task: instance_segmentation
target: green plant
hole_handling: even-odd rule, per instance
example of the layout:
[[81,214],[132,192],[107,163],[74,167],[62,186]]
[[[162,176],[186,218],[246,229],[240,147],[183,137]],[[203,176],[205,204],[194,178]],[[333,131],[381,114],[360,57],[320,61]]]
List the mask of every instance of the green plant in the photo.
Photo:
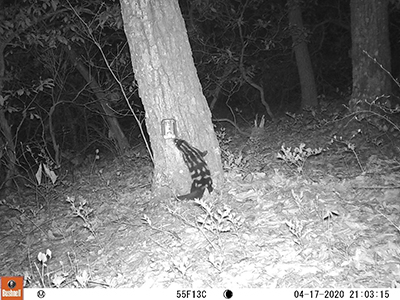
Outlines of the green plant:
[[241,172],[245,169],[248,164],[249,156],[245,157],[241,152],[237,154],[233,153],[229,150],[225,150],[227,151],[222,151],[223,155],[222,154],[223,160],[223,167],[225,171],[234,171]]
[[227,130],[223,127],[222,127],[217,130],[216,131],[216,136],[223,156],[224,152],[229,150],[229,146],[232,141],[232,138],[227,136],[226,131]]
[[93,211],[94,210],[87,205],[87,201],[85,199],[81,199],[78,204],[78,206],[76,206],[76,204],[75,197],[72,197],[68,196],[66,200],[66,201],[70,203],[70,209],[72,212],[72,216],[80,218],[84,221],[83,226],[84,227],[90,231],[94,236],[95,234],[95,230],[94,232],[93,226],[89,220],[89,218]]
[[45,180],[46,176],[51,180],[52,184],[56,183],[58,177],[54,171],[53,171],[56,167],[55,163],[44,147],[39,144],[34,146],[38,147],[36,152],[28,145],[24,146],[26,150],[34,160],[39,167],[35,174],[35,177],[38,185],[41,185],[43,180]]
[[97,160],[98,161],[100,158],[99,149],[96,149],[95,151],[95,155],[93,160],[90,173],[93,174],[94,167]]
[[[348,140],[342,140],[342,137],[337,137],[336,135],[334,136],[333,137],[331,143],[334,141],[342,144],[346,145],[347,149],[349,149],[355,156],[358,164],[363,174],[364,172],[365,174],[365,170],[363,167],[355,149],[356,147],[354,143],[352,143]],[[350,139],[352,139],[358,134],[362,134],[361,129],[358,129],[353,135]]]
[[322,153],[322,148],[314,148],[316,149],[306,148],[305,143],[301,143],[300,146],[293,149],[293,151],[291,147],[285,147],[285,143],[281,147],[280,153],[277,154],[277,158],[283,160],[288,164],[292,166],[295,166],[298,172],[298,173],[302,173],[304,169],[304,165],[306,161],[310,156],[314,156],[318,155]]
[[41,268],[40,270],[36,263],[34,263],[35,266],[40,277],[40,280],[42,284],[42,287],[45,288],[45,275],[46,275],[49,276],[49,272],[48,272],[45,274],[45,268],[47,268],[47,263],[46,265],[47,260],[51,258],[52,254],[51,250],[47,249],[46,252],[46,253],[39,252],[37,258],[41,264]]
[[291,219],[293,220],[286,220],[285,223],[289,230],[297,239],[297,243],[301,245],[302,243],[302,239],[304,235],[304,231],[305,223],[296,219]]
[[232,210],[231,208],[226,205],[224,205],[222,209],[216,207],[202,199],[195,199],[194,202],[199,205],[202,209],[204,213],[200,215],[196,218],[197,223],[201,225],[205,229],[211,232],[219,232],[217,233],[232,232],[230,231],[236,232],[243,224],[244,220],[241,216],[237,216]]
[[218,140],[221,151],[221,155],[223,163],[223,167],[225,171],[242,171],[247,164],[247,160],[243,156],[241,152],[238,154],[232,153],[229,147],[232,141],[232,137],[227,137],[225,128],[221,127],[220,129],[216,131],[216,135]]

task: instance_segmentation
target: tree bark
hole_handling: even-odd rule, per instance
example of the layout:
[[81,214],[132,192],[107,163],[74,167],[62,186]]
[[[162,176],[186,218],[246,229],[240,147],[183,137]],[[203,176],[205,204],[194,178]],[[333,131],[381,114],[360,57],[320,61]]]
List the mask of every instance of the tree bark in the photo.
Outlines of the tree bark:
[[223,178],[222,166],[220,158],[220,151],[211,120],[211,113],[205,98],[197,75],[185,26],[177,0],[121,0],[124,28],[129,44],[133,69],[139,88],[139,94],[142,100],[146,113],[146,124],[154,157],[154,167],[153,190],[156,196],[178,191],[180,193],[188,192],[192,181],[184,164],[181,155],[174,145],[171,139],[163,138],[160,122],[164,119],[176,119],[177,137],[184,139],[190,144],[202,151],[209,150],[205,159],[209,165],[214,183],[220,183]]
[[87,81],[91,89],[94,93],[97,99],[98,99],[105,114],[105,118],[109,127],[109,137],[113,139],[116,144],[118,148],[118,153],[123,154],[129,147],[129,143],[119,124],[118,120],[115,116],[114,111],[110,108],[107,100],[109,96],[104,92],[98,83],[89,72],[85,65],[79,60],[75,52],[71,49],[66,46],[64,48],[66,51],[70,60],[75,66],[84,79]]
[[318,105],[316,84],[310,56],[307,45],[307,32],[303,25],[301,9],[299,0],[288,0],[289,18],[289,22],[293,43],[293,47],[295,54],[298,70],[300,81],[302,98],[301,105],[302,108],[307,107],[314,107]]
[[379,97],[391,93],[391,81],[390,76],[385,72],[390,72],[390,60],[391,62],[388,22],[388,0],[351,0],[351,24],[352,46],[353,80],[353,86],[351,99],[349,104],[352,111],[356,111],[365,108]]

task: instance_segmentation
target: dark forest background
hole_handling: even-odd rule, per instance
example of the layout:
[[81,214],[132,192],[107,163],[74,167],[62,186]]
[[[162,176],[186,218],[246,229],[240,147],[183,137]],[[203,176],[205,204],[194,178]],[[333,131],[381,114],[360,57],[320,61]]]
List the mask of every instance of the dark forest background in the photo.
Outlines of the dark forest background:
[[[7,135],[11,134],[15,145],[15,157],[11,160],[23,169],[29,169],[41,159],[48,165],[60,166],[65,162],[79,165],[89,153],[96,153],[96,149],[115,155],[123,153],[127,147],[142,144],[144,113],[131,65],[129,50],[124,32],[118,1],[3,1],[0,25],[3,76],[0,101],[3,120],[12,131],[7,133],[3,125],[0,140],[1,183],[5,178],[5,170],[9,164],[7,156]],[[179,0],[200,81],[214,118],[229,119],[238,126],[249,126],[256,116],[266,115],[269,120],[300,111],[302,107],[300,82],[288,22],[288,9],[285,1],[239,1],[231,0],[209,1],[195,1]],[[331,105],[337,107],[348,103],[352,88],[350,2],[343,0],[315,0],[301,2],[305,34],[314,72],[318,95],[317,109]],[[400,10],[398,1],[390,1],[389,6],[389,34],[392,58],[390,72],[394,78],[398,78],[400,71]],[[393,103],[397,102],[398,87],[393,84]],[[270,113],[260,99],[260,87],[263,92]],[[116,134],[125,138],[123,144],[116,142]],[[135,117],[127,105],[126,98],[134,109]],[[116,132],[109,129],[115,126],[121,128]]]

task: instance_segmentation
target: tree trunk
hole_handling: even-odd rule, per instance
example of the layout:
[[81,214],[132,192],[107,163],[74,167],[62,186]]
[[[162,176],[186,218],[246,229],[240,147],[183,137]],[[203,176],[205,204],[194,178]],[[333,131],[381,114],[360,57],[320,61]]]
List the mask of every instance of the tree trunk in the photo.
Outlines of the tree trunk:
[[230,78],[229,76],[235,68],[235,64],[225,64],[224,66],[223,73],[221,77],[217,77],[215,81],[215,88],[211,90],[211,93],[212,99],[210,103],[210,110],[213,111],[217,101],[220,95],[220,93],[226,81]]
[[289,18],[289,22],[293,43],[293,47],[295,54],[298,70],[300,81],[302,98],[301,107],[314,107],[318,105],[317,96],[317,92],[313,70],[307,44],[308,37],[307,32],[303,25],[301,9],[299,0],[288,0]]
[[390,73],[390,48],[388,24],[388,0],[351,0],[351,24],[352,46],[353,80],[352,96],[349,104],[352,111],[364,109],[379,97],[391,93],[391,80],[389,76],[383,68]]
[[99,101],[103,109],[105,114],[105,118],[109,127],[110,132],[109,137],[113,139],[118,149],[117,149],[119,154],[123,154],[129,147],[129,143],[121,128],[113,110],[109,106],[107,101],[109,96],[102,89],[98,83],[89,72],[85,65],[79,60],[75,52],[67,47],[63,47],[67,52],[69,58],[74,65],[82,76],[88,83],[91,89],[94,93]]
[[163,119],[176,119],[177,137],[185,140],[190,144],[202,151],[209,150],[205,159],[209,165],[214,183],[221,183],[223,176],[220,151],[211,120],[211,113],[205,98],[197,75],[185,26],[177,0],[121,0],[124,28],[130,48],[133,70],[138,83],[139,91],[146,113],[146,124],[154,157],[154,170],[153,191],[156,196],[173,192],[186,193],[190,188],[192,180],[180,154],[174,145],[172,139],[165,138],[162,134],[161,123]]
[[[12,178],[17,174],[17,161],[15,144],[13,138],[11,128],[6,118],[5,114],[5,110],[3,106],[3,101],[0,101],[0,132],[4,137],[4,148],[1,152],[5,155],[6,159],[2,161],[6,161],[7,166],[2,166],[0,163],[0,166],[3,170],[0,171],[6,174],[1,174],[0,178],[4,176],[5,178],[3,182],[0,182],[0,190],[4,182],[6,189],[7,188],[11,187],[12,182]],[[5,71],[4,50],[8,42],[0,41],[0,95],[4,95],[2,93],[4,85],[3,78],[4,80]]]

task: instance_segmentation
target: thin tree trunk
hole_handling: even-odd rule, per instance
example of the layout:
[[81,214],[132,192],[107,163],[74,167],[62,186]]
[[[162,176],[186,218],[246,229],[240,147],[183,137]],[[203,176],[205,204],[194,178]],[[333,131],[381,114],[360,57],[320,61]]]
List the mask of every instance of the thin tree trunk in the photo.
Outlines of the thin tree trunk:
[[317,96],[317,92],[312,64],[307,45],[307,32],[303,25],[300,3],[302,1],[296,0],[288,0],[289,14],[289,22],[293,43],[300,81],[302,98],[301,107],[314,107],[318,105]]
[[107,102],[109,95],[104,92],[98,83],[89,72],[85,65],[79,60],[75,52],[67,47],[64,47],[67,52],[69,58],[83,77],[87,82],[99,101],[105,113],[105,116],[110,132],[109,136],[115,141],[118,148],[119,154],[123,154],[129,147],[129,143],[122,130],[117,119],[113,110],[109,106]]
[[[5,178],[4,182],[0,182],[0,189],[4,183],[6,189],[7,188],[11,187],[12,181],[13,176],[17,174],[17,161],[15,144],[13,138],[11,128],[6,118],[5,113],[4,107],[2,102],[0,102],[0,130],[4,138],[4,148],[2,152],[6,155],[6,159],[2,161],[6,161],[6,166],[0,166],[4,170],[0,170],[0,172],[5,172]],[[0,94],[2,94],[4,84],[3,80],[5,73],[4,54],[4,50],[7,43],[1,41],[0,44]]]
[[235,67],[235,65],[233,64],[226,64],[223,73],[223,75],[215,80],[215,85],[216,85],[211,94],[212,94],[212,100],[210,103],[210,109],[212,112],[218,100],[219,96],[225,82],[229,79],[229,75],[231,74]]

